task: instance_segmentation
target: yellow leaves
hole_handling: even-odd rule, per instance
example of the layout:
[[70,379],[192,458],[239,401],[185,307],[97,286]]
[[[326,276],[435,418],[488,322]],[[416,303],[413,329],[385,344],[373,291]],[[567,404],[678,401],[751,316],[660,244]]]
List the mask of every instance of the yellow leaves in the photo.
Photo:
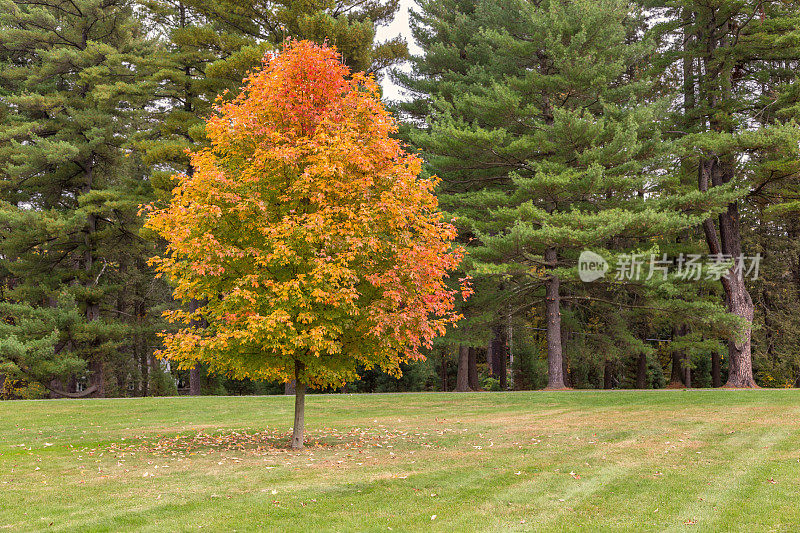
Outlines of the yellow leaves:
[[176,297],[203,299],[205,303],[196,313],[170,312],[169,319],[190,325],[201,317],[212,326],[201,331],[188,328],[166,339],[165,356],[179,360],[196,359],[223,373],[238,377],[280,376],[296,357],[306,362],[309,382],[324,386],[355,376],[356,365],[378,365],[393,373],[404,358],[421,358],[419,350],[458,318],[452,309],[455,292],[448,289],[444,279],[461,261],[462,250],[452,247],[455,229],[441,220],[432,191],[437,179],[420,180],[421,159],[405,152],[391,135],[397,124],[382,106],[375,81],[359,73],[350,77],[332,49],[297,42],[252,75],[240,97],[221,105],[206,129],[213,148],[191,154],[195,173],[177,177],[178,185],[167,208],[148,208],[148,227],[167,239],[167,255],[152,261],[157,270],[176,282]]

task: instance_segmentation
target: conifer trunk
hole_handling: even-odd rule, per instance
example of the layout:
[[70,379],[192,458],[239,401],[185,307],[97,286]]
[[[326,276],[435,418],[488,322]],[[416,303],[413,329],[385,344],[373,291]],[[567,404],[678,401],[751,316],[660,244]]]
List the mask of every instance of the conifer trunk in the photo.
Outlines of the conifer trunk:
[[647,357],[645,353],[641,352],[639,355],[637,363],[636,389],[645,389],[647,386]]
[[717,388],[722,386],[721,378],[721,360],[720,355],[717,351],[713,351],[711,358],[712,387]]
[[493,326],[493,337],[489,347],[490,366],[491,374],[499,380],[500,388],[504,390],[507,388],[507,347],[506,328],[501,324]]
[[[709,125],[712,132],[724,134],[732,133],[732,121],[725,119],[727,111],[725,107],[732,98],[732,75],[728,64],[718,61],[719,49],[730,46],[729,40],[733,34],[730,30],[730,21],[719,23],[712,18],[709,25],[702,29],[706,52],[703,58],[706,83],[709,87],[706,91],[706,104],[709,110]],[[741,235],[737,202],[733,201],[727,210],[719,215],[719,237],[713,219],[708,219],[702,223],[710,254],[724,254],[736,260],[742,253]],[[743,331],[728,340],[729,356],[729,373],[726,387],[737,388],[756,388],[752,370],[751,338],[753,329],[749,324]],[[698,166],[699,189],[705,193],[711,187],[723,186],[733,181],[735,170],[735,160],[731,154],[710,153],[708,157],[702,158]],[[741,270],[737,272],[735,268],[721,280],[729,313],[744,319],[751,325],[754,315],[754,305],[745,285]]]
[[480,390],[478,378],[477,367],[477,349],[473,347],[469,347],[468,372],[468,376],[469,388],[474,391]]
[[604,363],[604,368],[603,389],[608,390],[613,389],[613,361],[606,359]]
[[303,363],[299,361],[295,361],[295,406],[293,431],[291,443],[291,448],[296,450],[304,448],[304,412],[305,402],[306,384],[300,380],[300,376],[304,367]]
[[[685,379],[686,374],[684,364],[685,358],[684,353],[685,352],[673,349],[672,352],[672,362],[670,380],[667,388],[682,388],[686,386]],[[685,324],[680,326],[674,326],[672,330],[672,339],[675,340],[686,334],[686,328]]]
[[[548,381],[547,389],[565,389],[563,370],[563,356],[561,338],[560,289],[560,281],[557,275],[551,273],[545,281],[545,309],[547,337]],[[557,254],[555,249],[551,247],[545,251],[544,258],[545,262],[552,267],[555,267],[557,260]]]
[[460,345],[459,350],[457,374],[456,392],[466,392],[470,390],[469,381],[469,354],[470,348],[465,345]]

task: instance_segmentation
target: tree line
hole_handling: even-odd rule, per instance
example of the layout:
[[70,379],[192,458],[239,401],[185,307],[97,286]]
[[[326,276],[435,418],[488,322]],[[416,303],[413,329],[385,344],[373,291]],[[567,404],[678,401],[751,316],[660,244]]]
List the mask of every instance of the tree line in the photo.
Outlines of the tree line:
[[[223,378],[198,365],[190,371],[169,368],[152,355],[163,346],[160,333],[175,331],[163,312],[194,312],[208,303],[183,294],[180,301],[148,260],[164,251],[164,240],[145,225],[140,205],[168,203],[181,175],[193,176],[189,153],[210,145],[207,118],[238,94],[243,78],[289,38],[331,43],[351,70],[392,77],[407,94],[394,108],[402,126],[396,135],[424,157],[426,174],[438,176],[437,198],[467,252],[454,279],[470,276],[474,295],[460,305],[461,321],[435,342],[426,361],[404,364],[402,379],[365,367],[345,390],[448,390],[564,387],[792,386],[800,382],[797,339],[800,274],[797,112],[800,11],[795,1],[741,2],[460,0],[422,0],[412,15],[412,32],[423,53],[410,57],[401,39],[376,44],[376,27],[392,19],[397,1],[269,4],[196,0],[3,0],[0,5],[0,369],[6,397],[170,394],[176,382],[195,393],[279,392],[283,384]],[[580,275],[585,252],[606,264],[604,275],[587,283]]]

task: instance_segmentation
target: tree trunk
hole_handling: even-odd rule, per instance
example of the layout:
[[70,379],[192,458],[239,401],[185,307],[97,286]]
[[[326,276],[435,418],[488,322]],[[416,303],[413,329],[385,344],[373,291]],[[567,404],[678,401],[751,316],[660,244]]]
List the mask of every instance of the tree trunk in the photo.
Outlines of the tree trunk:
[[492,348],[494,341],[493,337],[489,341],[487,345],[486,352],[486,360],[488,372],[490,376],[495,376],[495,371],[494,356],[492,352]]
[[684,356],[684,382],[687,388],[691,388],[692,386],[691,362],[688,353]]
[[721,358],[718,352],[714,351],[711,356],[711,365],[712,383],[712,387],[717,388],[722,386],[721,378]]
[[469,357],[470,347],[464,345],[460,345],[459,350],[457,374],[456,392],[467,392],[470,390],[469,381]]
[[442,348],[440,352],[441,356],[440,375],[440,385],[443,392],[448,392],[447,366],[447,353],[445,348]]
[[[753,388],[757,386],[754,379],[752,368],[751,339],[752,328],[749,324],[740,339],[735,335],[728,341],[729,355],[729,372],[726,387],[737,388]],[[728,294],[728,308],[732,314],[743,318],[751,324],[754,317],[754,305],[746,288],[741,272],[730,274],[729,284],[731,290]]]
[[568,357],[566,353],[562,351],[562,376],[564,384],[566,388],[572,387],[572,382],[570,377],[569,366],[569,361]]
[[509,350],[507,334],[507,328],[501,326],[500,333],[500,345],[498,354],[499,372],[500,373],[499,378],[501,390],[508,390],[508,370]]
[[94,360],[91,365],[92,375],[92,384],[97,388],[92,396],[101,398],[105,397],[105,366],[102,360]]
[[[195,364],[190,370],[189,381],[190,396],[197,396],[201,395],[201,382],[199,368],[199,364]],[[191,312],[196,312],[203,304],[199,299],[192,299],[189,304]],[[207,322],[204,320],[193,320],[191,325],[194,327],[199,329],[207,327]]]
[[296,390],[296,383],[295,379],[285,383],[284,392],[285,395],[294,395]]
[[475,391],[480,390],[478,379],[477,366],[477,349],[473,347],[469,347],[468,364],[468,385],[471,390]]
[[201,384],[199,366],[198,364],[194,364],[196,365],[190,369],[189,378],[189,387],[191,396],[201,396]]
[[[704,29],[706,42],[706,54],[703,59],[707,86],[706,95],[710,131],[727,135],[734,132],[727,108],[732,98],[732,74],[728,62],[716,62],[714,56],[719,55],[718,49],[730,46],[730,41],[738,32],[731,31],[729,19],[722,22],[712,20],[710,27]],[[728,341],[729,355],[729,372],[726,387],[737,388],[756,388],[752,370],[751,338],[754,309],[752,299],[746,288],[742,270],[737,270],[735,263],[732,270],[721,279],[729,313],[747,320],[749,326]],[[733,201],[718,217],[719,237],[713,219],[707,219],[702,223],[710,254],[724,254],[736,260],[743,254],[737,202]],[[712,153],[700,160],[698,167],[698,183],[700,192],[707,192],[709,188],[723,186],[733,181],[735,175],[736,155],[731,153]]]
[[304,448],[304,413],[306,385],[300,378],[304,365],[300,361],[295,361],[295,380],[296,384],[295,391],[295,404],[294,421],[291,448],[296,450]]
[[604,371],[603,388],[607,390],[613,389],[613,361],[606,359],[604,365]]
[[637,363],[636,389],[645,389],[647,386],[647,358],[646,354],[642,352],[639,355]]
[[[683,388],[685,385],[685,377],[686,373],[684,369],[684,363],[685,357],[683,351],[672,349],[672,363],[670,379],[668,386],[668,388]],[[685,335],[687,329],[685,325],[673,326],[672,335],[673,340]]]
[[507,388],[507,361],[506,330],[502,325],[497,325],[493,327],[493,338],[490,344],[491,362],[491,369],[492,375],[496,377],[500,383],[500,388],[504,390]]
[[[560,289],[560,282],[559,277],[551,273],[545,282],[545,309],[547,337],[548,381],[547,389],[561,389],[565,388],[563,369],[563,356],[561,338]],[[557,254],[555,249],[551,247],[545,251],[544,260],[551,268],[556,266],[557,260]]]

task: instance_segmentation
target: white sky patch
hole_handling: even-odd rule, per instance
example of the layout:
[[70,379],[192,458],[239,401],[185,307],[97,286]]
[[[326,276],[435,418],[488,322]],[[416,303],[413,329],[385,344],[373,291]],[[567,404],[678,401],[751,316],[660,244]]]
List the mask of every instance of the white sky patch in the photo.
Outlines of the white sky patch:
[[[400,7],[392,22],[385,26],[381,26],[377,28],[376,37],[376,42],[382,42],[398,36],[402,36],[408,44],[410,53],[414,56],[420,54],[422,50],[413,40],[411,35],[409,21],[409,9],[413,9],[417,7],[413,0],[400,0]],[[399,87],[393,83],[389,75],[382,75],[381,83],[383,90],[383,95],[385,100],[403,100],[405,99]],[[408,64],[405,64],[400,67],[405,70],[409,68]]]

